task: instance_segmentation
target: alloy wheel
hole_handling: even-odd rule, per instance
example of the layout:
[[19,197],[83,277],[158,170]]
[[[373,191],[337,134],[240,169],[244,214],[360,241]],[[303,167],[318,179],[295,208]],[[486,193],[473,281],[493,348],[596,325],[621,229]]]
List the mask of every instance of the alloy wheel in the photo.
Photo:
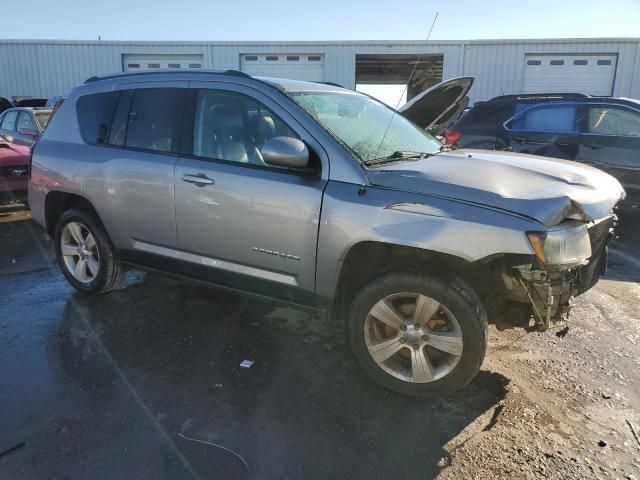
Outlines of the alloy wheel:
[[65,224],[60,237],[60,245],[62,257],[65,265],[69,273],[78,281],[85,284],[92,282],[97,276],[100,266],[100,254],[94,237],[90,230],[82,223],[76,221]]
[[403,381],[414,383],[428,383],[442,378],[451,372],[458,363],[463,351],[463,335],[459,324],[454,315],[443,305],[433,298],[417,293],[406,292],[389,295],[378,301],[370,310],[364,324],[364,336],[367,348],[372,359],[386,372]]

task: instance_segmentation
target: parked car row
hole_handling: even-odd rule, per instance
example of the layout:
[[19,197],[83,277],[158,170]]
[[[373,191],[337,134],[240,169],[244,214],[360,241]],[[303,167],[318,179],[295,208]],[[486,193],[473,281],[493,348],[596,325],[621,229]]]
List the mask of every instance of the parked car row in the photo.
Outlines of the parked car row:
[[446,131],[445,143],[461,148],[473,148],[512,151],[581,162],[592,165],[611,174],[619,180],[627,191],[629,200],[635,202],[640,201],[640,101],[623,98],[595,97],[579,94],[551,94],[501,96],[476,104]]
[[12,107],[0,114],[0,198],[3,202],[16,200],[21,201],[26,200],[26,195],[29,170],[29,160],[32,146],[40,139],[46,128],[52,113],[52,109],[41,107],[34,108],[20,107]]
[[[48,106],[48,99],[34,98],[23,99],[16,102],[12,102],[5,98],[0,96],[0,113],[9,108],[18,107],[31,107],[35,108]],[[55,98],[63,98],[61,97],[52,97]]]

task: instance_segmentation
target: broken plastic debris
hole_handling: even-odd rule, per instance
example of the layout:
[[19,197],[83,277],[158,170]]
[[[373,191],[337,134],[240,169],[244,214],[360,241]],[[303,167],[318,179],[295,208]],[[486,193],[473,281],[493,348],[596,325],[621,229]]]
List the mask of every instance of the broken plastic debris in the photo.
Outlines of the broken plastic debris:
[[254,363],[254,361],[248,360],[244,360],[240,363],[240,367],[245,368],[250,368]]

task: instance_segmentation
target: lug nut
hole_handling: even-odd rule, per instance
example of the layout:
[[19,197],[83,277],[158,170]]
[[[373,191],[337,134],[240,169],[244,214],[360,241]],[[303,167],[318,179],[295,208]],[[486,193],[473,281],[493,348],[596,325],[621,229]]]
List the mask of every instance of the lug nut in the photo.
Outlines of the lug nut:
[[420,338],[424,341],[425,341],[429,338],[425,335],[424,335]]
[[402,327],[401,325],[401,329],[402,331],[406,331],[407,329],[406,325],[403,325]]
[[415,324],[414,327],[417,331],[418,330],[420,329],[420,325],[419,324]]

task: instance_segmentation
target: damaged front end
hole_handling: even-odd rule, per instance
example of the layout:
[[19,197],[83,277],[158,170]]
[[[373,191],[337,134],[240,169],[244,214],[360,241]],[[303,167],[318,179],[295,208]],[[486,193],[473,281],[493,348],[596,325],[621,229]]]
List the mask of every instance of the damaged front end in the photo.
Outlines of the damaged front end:
[[531,263],[511,265],[503,269],[500,276],[503,288],[494,301],[500,304],[500,313],[494,317],[498,329],[521,327],[529,331],[542,331],[564,324],[576,297],[591,288],[605,272],[607,263],[607,245],[612,237],[616,219],[613,214],[602,219],[585,224],[574,221],[568,221],[545,232],[529,232],[528,237],[536,255]]

